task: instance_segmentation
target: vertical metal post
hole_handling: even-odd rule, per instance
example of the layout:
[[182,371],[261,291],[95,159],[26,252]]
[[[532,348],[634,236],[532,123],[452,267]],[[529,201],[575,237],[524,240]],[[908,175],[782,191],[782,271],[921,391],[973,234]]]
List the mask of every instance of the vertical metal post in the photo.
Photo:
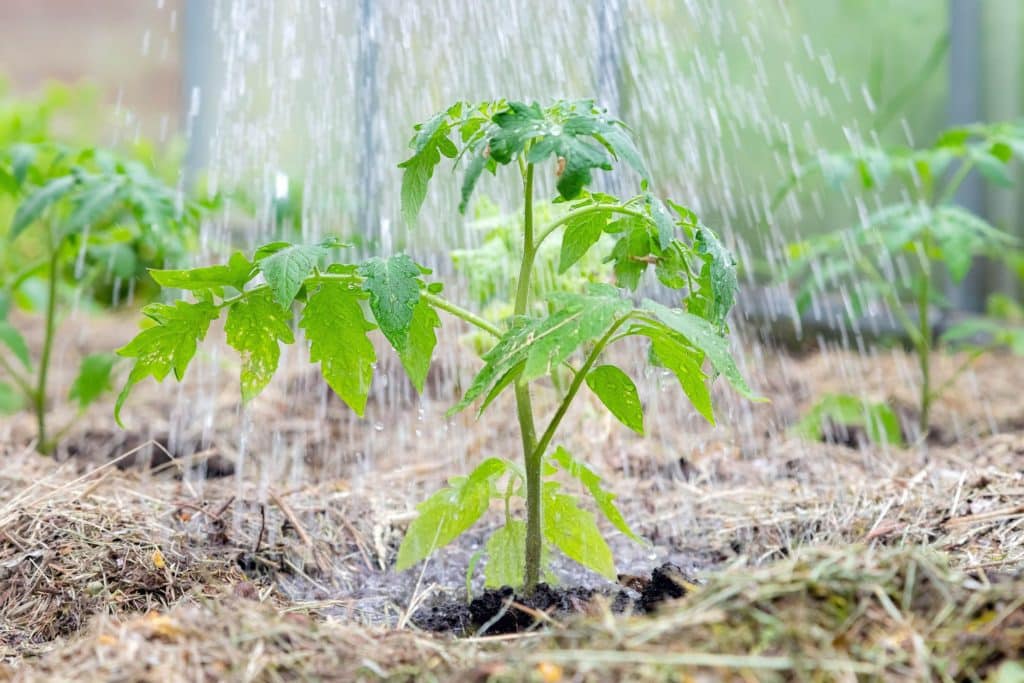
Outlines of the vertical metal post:
[[622,88],[622,61],[624,35],[623,0],[595,0],[594,12],[596,20],[598,45],[594,78],[596,94],[601,104],[609,109],[613,115],[621,117],[623,113]]
[[378,110],[377,66],[379,54],[380,22],[379,13],[373,0],[358,0],[358,32],[357,75],[356,87],[358,146],[358,174],[357,185],[359,194],[356,198],[357,214],[356,228],[366,241],[372,243],[380,238],[380,220],[379,203],[381,186],[376,114]]
[[214,3],[209,0],[185,0],[182,21],[181,46],[181,105],[182,127],[185,133],[187,146],[184,164],[184,180],[186,187],[190,186],[208,163],[213,121],[213,70],[215,62]]
[[[949,9],[950,42],[949,83],[949,101],[948,120],[950,125],[973,123],[983,118],[982,103],[982,64],[981,33],[982,3],[977,0],[950,0]],[[971,311],[983,310],[986,292],[984,264],[976,263],[961,285],[952,292],[951,301],[959,308]],[[981,178],[976,174],[971,174],[960,187],[955,198],[956,202],[972,212],[980,214],[984,212],[984,189]]]
[[[986,38],[984,48],[984,107],[987,118],[991,120],[1016,120],[1022,113],[1022,78],[1024,71],[1021,47],[1017,35],[1024,19],[1024,4],[1017,0],[988,0],[982,4],[983,34]],[[1021,211],[1022,207],[1020,185],[1010,189],[992,188],[985,195],[986,216],[995,226],[1019,237],[1024,237]],[[1020,280],[1015,271],[994,263],[986,275],[989,290],[1011,295],[1020,294]],[[1012,171],[1018,184],[1024,181],[1018,163]]]

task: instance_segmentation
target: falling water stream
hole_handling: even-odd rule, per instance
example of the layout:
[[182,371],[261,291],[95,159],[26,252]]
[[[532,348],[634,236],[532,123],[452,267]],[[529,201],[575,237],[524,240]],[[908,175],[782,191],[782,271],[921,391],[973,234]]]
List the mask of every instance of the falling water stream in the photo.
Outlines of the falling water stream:
[[[437,172],[416,230],[405,228],[398,214],[400,171],[413,125],[456,100],[594,98],[632,126],[656,182],[654,191],[691,207],[723,234],[745,264],[746,286],[759,285],[768,318],[791,318],[796,312],[784,289],[762,286],[785,265],[783,244],[820,226],[823,215],[857,214],[852,199],[813,190],[771,212],[771,196],[808,149],[876,143],[880,136],[862,124],[879,107],[863,84],[846,80],[784,0],[637,0],[376,2],[372,0],[223,0],[213,4],[209,76],[190,94],[186,129],[193,133],[194,179],[212,190],[243,190],[256,216],[236,202],[204,225],[198,261],[205,263],[274,238],[311,241],[333,233],[383,254],[405,249],[449,280],[451,248],[478,245],[481,232],[455,210],[458,183],[444,166]],[[267,392],[248,407],[226,407],[221,395],[235,382],[234,355],[212,344],[182,385],[172,422],[175,432],[232,441],[240,484],[258,482],[261,495],[326,478],[345,479],[355,492],[380,486],[382,468],[437,463],[440,475],[463,473],[483,455],[516,457],[514,425],[497,416],[479,423],[443,417],[459,384],[467,382],[467,351],[452,334],[443,337],[437,351],[438,376],[424,397],[418,397],[383,356],[364,420],[329,395],[300,345],[283,349],[280,374]],[[675,388],[635,356],[634,363],[651,427],[647,449],[669,453],[728,445],[753,458],[763,446],[750,403],[717,389],[719,427],[704,426]],[[756,386],[773,349],[760,342],[759,324],[747,323],[748,310],[735,316],[742,367]],[[651,546],[627,552],[615,545],[625,569],[649,567],[669,551]],[[498,179],[485,181],[480,192],[508,212],[515,209],[516,194]],[[459,586],[464,556],[437,570],[445,582]],[[823,353],[844,347],[866,355],[874,354],[859,336],[849,335]],[[607,440],[571,434],[575,448],[602,449]],[[907,125],[891,130],[886,140],[907,143]],[[637,179],[625,175],[607,180],[627,190]],[[837,375],[854,373],[837,355]],[[408,491],[409,511],[424,491]],[[551,182],[544,180],[539,197],[552,194]],[[509,453],[480,452],[504,443]],[[900,381],[915,382],[910,366]],[[779,430],[793,415],[778,416]]]

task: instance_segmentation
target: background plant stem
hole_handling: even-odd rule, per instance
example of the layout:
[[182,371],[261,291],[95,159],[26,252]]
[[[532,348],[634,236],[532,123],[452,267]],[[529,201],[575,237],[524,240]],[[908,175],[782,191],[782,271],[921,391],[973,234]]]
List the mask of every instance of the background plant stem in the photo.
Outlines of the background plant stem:
[[56,302],[60,260],[60,244],[58,243],[53,249],[50,259],[48,274],[48,296],[45,321],[44,343],[39,363],[37,388],[34,394],[37,423],[37,451],[48,456],[54,446],[48,442],[46,427],[47,388],[48,372],[52,350],[55,327]]

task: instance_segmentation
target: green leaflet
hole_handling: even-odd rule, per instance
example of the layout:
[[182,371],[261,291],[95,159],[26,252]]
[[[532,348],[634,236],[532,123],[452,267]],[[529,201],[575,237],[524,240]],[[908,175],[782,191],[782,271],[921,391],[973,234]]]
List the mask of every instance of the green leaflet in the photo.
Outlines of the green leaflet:
[[588,386],[615,417],[628,427],[639,434],[644,434],[643,421],[643,409],[636,386],[627,374],[613,365],[602,365],[595,368],[588,373],[585,380]]
[[406,254],[399,254],[388,259],[373,258],[359,267],[359,273],[365,278],[363,287],[370,295],[370,307],[382,332],[397,352],[409,377],[418,391],[422,391],[437,339],[434,329],[440,326],[440,321],[435,310],[419,296],[423,285],[421,277],[423,270]]
[[330,248],[338,245],[334,240],[315,245],[288,245],[277,249],[278,243],[264,246],[256,253],[257,267],[263,274],[278,303],[283,307],[288,307],[295,298],[307,277],[311,275],[321,259],[327,256]]
[[512,520],[493,533],[485,544],[487,559],[485,567],[485,587],[499,587],[504,586],[519,587],[523,585],[526,541],[526,525],[524,521]]
[[8,241],[13,241],[26,229],[42,215],[45,210],[68,194],[74,187],[77,181],[76,177],[72,175],[67,175],[52,180],[37,190],[17,207],[8,235]]
[[386,260],[378,257],[372,258],[359,267],[359,273],[365,278],[363,287],[370,295],[370,307],[383,334],[397,351],[402,352],[406,347],[414,310],[420,297],[421,277],[420,267],[406,254],[398,254]]
[[116,352],[121,356],[136,359],[125,385],[118,397],[115,406],[115,417],[121,426],[120,411],[134,384],[150,376],[160,383],[172,369],[178,381],[182,378],[189,363],[195,354],[198,342],[205,338],[210,323],[219,316],[219,308],[206,301],[194,303],[179,301],[172,305],[162,304],[149,304],[142,311],[157,324],[141,332],[131,341]]
[[491,458],[484,461],[467,477],[452,480],[449,486],[439,491],[418,506],[419,515],[411,524],[399,548],[395,570],[404,571],[427,557],[437,549],[451,542],[471,527],[487,510],[490,500],[490,492],[493,479],[502,475],[507,470],[507,464],[499,459]]
[[593,514],[578,507],[576,497],[558,492],[559,485],[555,482],[549,482],[543,485],[543,534],[546,540],[572,560],[612,580],[616,579],[616,570],[612,554],[597,525]]
[[644,542],[630,527],[621,514],[614,502],[616,495],[603,488],[601,478],[585,464],[575,459],[567,450],[559,446],[550,457],[556,462],[571,476],[579,481],[589,492],[604,516],[620,531],[628,537],[639,543]]
[[711,395],[706,381],[708,376],[702,370],[704,354],[696,349],[682,337],[662,328],[646,328],[638,328],[638,333],[649,337],[652,343],[651,350],[653,360],[673,373],[679,382],[684,393],[701,415],[711,424],[715,424]]
[[117,359],[116,355],[108,353],[99,353],[86,356],[82,361],[78,374],[69,391],[68,397],[69,401],[78,401],[80,411],[89,406],[100,396],[111,388],[111,373]]
[[870,440],[875,443],[887,443],[899,446],[903,444],[903,438],[898,416],[886,403],[871,402],[855,396],[842,394],[831,394],[822,397],[792,429],[796,434],[809,440],[820,440],[826,422],[830,421],[845,426],[858,426],[864,428]]
[[477,375],[460,402],[448,412],[453,414],[462,410],[480,396],[488,396],[488,404],[494,397],[492,389],[503,381],[511,370],[522,363],[523,369],[519,381],[524,382],[548,374],[552,368],[562,363],[583,344],[601,336],[622,316],[631,310],[630,303],[620,297],[614,288],[606,285],[592,285],[587,295],[560,293],[551,296],[557,310],[549,317],[537,319],[524,318],[515,322],[513,326],[483,358],[485,365]]
[[706,320],[684,311],[671,309],[651,300],[645,300],[643,306],[648,310],[652,311],[663,324],[684,337],[697,349],[706,354],[716,371],[724,376],[729,383],[742,395],[752,400],[764,400],[753,393],[740,373],[731,355],[727,339],[721,336],[718,331]]
[[403,171],[401,190],[401,213],[407,225],[415,226],[419,212],[426,195],[428,185],[436,166],[440,161],[442,154],[453,158],[457,152],[448,137],[450,126],[447,120],[447,112],[442,112],[417,128],[417,133],[413,140],[414,155],[398,165]]
[[342,283],[325,282],[308,298],[300,324],[310,342],[310,361],[321,363],[321,372],[328,384],[343,401],[359,415],[363,415],[373,373],[373,365],[376,359],[374,348],[366,333],[375,327],[365,319],[359,300],[365,295],[359,290]]
[[226,265],[216,265],[185,270],[150,270],[150,274],[157,283],[163,287],[175,288],[189,291],[214,290],[219,293],[223,287],[231,287],[239,291],[243,290],[245,286],[255,275],[255,266],[241,251],[235,251]]
[[225,333],[228,344],[240,353],[242,361],[241,376],[241,390],[243,402],[247,402],[260,393],[270,381],[278,366],[280,355],[280,341],[289,344],[295,342],[291,327],[291,312],[277,305],[270,290],[260,290],[251,293],[230,306],[225,323]]
[[562,240],[558,271],[560,275],[582,258],[590,248],[596,244],[600,238],[612,212],[604,211],[597,211],[572,218],[566,222],[564,234]]
[[614,262],[614,271],[618,285],[631,290],[635,290],[639,284],[640,279],[649,264],[647,257],[651,255],[655,246],[647,225],[644,221],[636,218],[628,218],[616,222],[608,226],[608,231],[613,228],[624,233],[614,246],[612,251],[607,260]]
[[420,299],[413,311],[408,338],[405,348],[399,351],[399,356],[405,370],[417,391],[422,393],[427,375],[431,364],[433,351],[437,343],[435,329],[441,326],[440,318],[434,308],[424,299]]
[[696,231],[694,239],[697,253],[703,258],[703,263],[699,276],[700,288],[698,292],[692,293],[688,307],[689,311],[709,321],[720,333],[725,334],[727,317],[734,304],[738,286],[735,259],[711,230],[701,225]]
[[0,343],[7,347],[22,364],[27,370],[31,370],[32,364],[30,351],[24,338],[11,324],[4,320],[0,319]]

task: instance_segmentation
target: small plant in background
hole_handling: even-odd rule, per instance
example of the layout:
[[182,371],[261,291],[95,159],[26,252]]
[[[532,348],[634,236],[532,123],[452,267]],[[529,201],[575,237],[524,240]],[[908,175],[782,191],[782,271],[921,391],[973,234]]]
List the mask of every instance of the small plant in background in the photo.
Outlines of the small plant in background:
[[[176,191],[155,178],[143,163],[122,160],[107,151],[89,149],[75,152],[56,143],[18,143],[0,151],[0,189],[16,198],[17,207],[4,240],[4,251],[9,253],[18,242],[31,241],[20,264],[9,264],[0,274],[0,375],[0,409],[11,411],[28,405],[37,418],[36,449],[42,453],[51,454],[62,434],[48,429],[49,392],[48,381],[62,288],[95,286],[100,276],[118,278],[129,284],[145,273],[143,264],[162,261],[181,251],[200,211],[199,205],[181,202]],[[112,353],[86,356],[67,397],[83,410],[110,387],[110,376],[115,357]],[[31,311],[42,309],[43,323],[42,349],[34,359],[23,336],[8,319],[12,305]]]
[[[558,102],[548,108],[512,102],[458,103],[416,128],[412,156],[403,163],[402,210],[407,223],[414,224],[435,170],[442,158],[457,159],[465,168],[460,209],[464,211],[483,172],[510,166],[522,184],[522,230],[513,259],[513,314],[499,326],[440,296],[442,285],[425,281],[429,272],[403,254],[356,263],[333,263],[335,240],[316,245],[269,244],[249,256],[237,252],[226,264],[183,271],[153,271],[159,284],[192,292],[195,301],[151,305],[143,311],[154,322],[118,353],[136,361],[116,406],[119,412],[132,386],[150,375],[160,381],[173,371],[180,380],[211,322],[226,313],[226,341],[242,355],[242,398],[251,399],[269,382],[277,366],[281,343],[293,343],[293,308],[301,309],[299,324],[329,386],[358,414],[363,415],[376,355],[367,333],[378,328],[395,350],[416,389],[422,390],[435,345],[442,310],[492,335],[497,341],[483,356],[484,365],[452,413],[478,402],[481,413],[507,388],[514,392],[522,445],[522,461],[493,456],[422,503],[398,551],[397,569],[409,568],[472,527],[496,499],[504,501],[505,523],[486,541],[486,582],[535,588],[544,570],[545,559],[554,550],[612,579],[615,562],[594,518],[555,476],[560,473],[581,483],[610,522],[628,537],[636,538],[594,471],[555,442],[557,429],[584,385],[626,426],[642,434],[643,412],[636,386],[624,371],[604,361],[607,348],[628,337],[647,338],[652,359],[672,372],[698,412],[714,421],[705,360],[743,394],[752,397],[729,352],[726,319],[736,292],[734,261],[712,232],[682,205],[665,204],[647,190],[645,167],[626,127],[586,101]],[[544,302],[536,300],[533,284],[536,260],[548,239],[561,232],[558,273],[574,267],[606,234],[612,237],[607,260],[619,286],[595,282],[579,291],[551,290]],[[624,200],[587,191],[594,170],[609,170],[620,159],[646,179],[638,196]],[[569,369],[571,380],[539,434],[530,390],[560,367]],[[535,223],[535,178],[542,167],[553,176],[560,206],[544,226]],[[677,308],[646,299],[638,307],[628,295],[651,266],[662,284],[674,291]],[[526,519],[518,518],[512,500],[525,497]]]
[[973,353],[953,376],[940,383],[933,376],[930,357],[937,343],[931,309],[949,307],[942,293],[948,280],[959,284],[967,274],[975,258],[983,256],[1010,263],[1018,241],[953,202],[955,192],[969,174],[976,170],[995,185],[1010,186],[1007,166],[1014,156],[1024,156],[1024,127],[1014,122],[960,127],[948,130],[930,147],[922,149],[894,149],[863,148],[847,153],[824,153],[800,169],[776,197],[780,200],[810,174],[820,174],[830,186],[839,187],[854,177],[864,190],[882,189],[892,183],[899,183],[899,198],[863,216],[860,225],[789,245],[791,264],[786,276],[799,283],[796,303],[801,313],[811,306],[815,293],[841,293],[848,318],[860,318],[869,302],[885,302],[917,354],[921,378],[918,399],[918,432],[927,435],[932,405],[977,356]]

